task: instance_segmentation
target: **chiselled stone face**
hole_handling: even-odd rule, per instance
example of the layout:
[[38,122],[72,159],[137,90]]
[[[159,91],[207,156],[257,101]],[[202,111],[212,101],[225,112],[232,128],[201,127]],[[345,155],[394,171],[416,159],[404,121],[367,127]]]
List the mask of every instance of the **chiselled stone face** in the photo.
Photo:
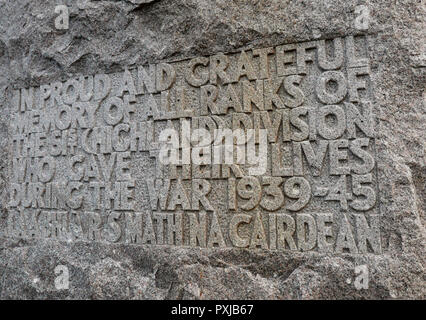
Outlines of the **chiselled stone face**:
[[[275,30],[262,38],[228,46],[225,39],[208,34],[212,46],[207,50],[194,25],[190,27],[198,42],[192,43],[184,31],[177,29],[192,50],[186,51],[170,44],[173,37],[149,25],[151,20],[172,4],[165,1],[137,4],[83,3],[74,8],[77,16],[95,20],[108,32],[130,27],[133,40],[115,38],[113,49],[100,42],[109,40],[100,33],[93,33],[81,65],[73,66],[71,49],[84,28],[62,23],[43,55],[68,66],[65,70],[45,64],[40,67],[29,65],[28,76],[16,66],[22,58],[11,49],[6,62],[11,71],[10,83],[3,81],[7,116],[2,121],[7,129],[3,145],[5,195],[0,225],[4,249],[15,243],[29,243],[40,250],[40,257],[53,255],[50,273],[58,265],[65,265],[67,275],[74,255],[82,250],[71,276],[87,277],[87,292],[69,291],[71,297],[85,297],[96,290],[95,297],[148,298],[196,297],[204,292],[207,298],[328,298],[346,296],[376,298],[419,297],[425,293],[416,286],[408,293],[392,283],[391,269],[400,266],[419,267],[424,239],[423,219],[424,181],[424,127],[416,120],[421,109],[418,68],[407,62],[395,62],[401,53],[375,21],[369,28],[369,5],[356,9],[351,17],[356,29],[336,30],[330,27],[331,13],[323,12],[321,23],[327,31],[322,34],[315,22],[294,27],[293,36],[286,31],[278,39],[281,15],[292,20],[302,8],[281,8],[272,0],[270,5],[258,4],[276,23],[265,23]],[[120,265],[131,251],[130,270],[147,280],[142,291],[132,282],[125,291],[119,289],[104,293],[105,255]],[[236,270],[235,287],[254,286],[256,294],[244,296],[220,281],[223,266],[246,264],[254,271],[248,277]],[[223,297],[194,274],[203,274],[226,293]],[[129,8],[145,8],[134,21],[123,14]],[[412,105],[405,105],[398,98],[409,94],[398,86],[410,86]],[[165,289],[170,281],[179,283],[180,293],[175,295]],[[99,12],[105,12],[115,24],[99,20]],[[124,50],[126,59],[115,61],[113,57]],[[336,4],[338,15],[344,13],[346,4]],[[405,77],[405,82],[388,85],[397,77]],[[400,113],[409,114],[414,120],[401,120]],[[406,250],[416,253],[404,263]],[[257,272],[266,278],[260,282],[255,279]],[[99,63],[90,62],[102,51]],[[13,261],[14,250],[4,253]],[[116,279],[127,279],[124,271]],[[3,287],[6,297],[14,295]],[[205,256],[218,262],[204,262]],[[405,144],[411,133],[414,141]],[[123,15],[110,15],[115,9]],[[290,10],[292,18],[281,10]],[[263,289],[266,281],[271,290]],[[75,50],[83,50],[78,43]],[[144,41],[133,43],[139,37]]]

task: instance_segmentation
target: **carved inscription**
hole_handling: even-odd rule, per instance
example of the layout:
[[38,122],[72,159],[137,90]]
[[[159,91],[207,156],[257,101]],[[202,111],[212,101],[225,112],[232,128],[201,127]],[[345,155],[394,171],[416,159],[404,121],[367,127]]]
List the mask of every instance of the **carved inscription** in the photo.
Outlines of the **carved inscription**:
[[[155,245],[189,246],[206,248],[221,247],[342,253],[381,253],[375,150],[376,129],[367,36],[348,37],[299,43],[141,66],[117,73],[84,76],[14,91],[10,128],[10,193],[7,222],[2,231],[8,237],[53,239],[63,241],[100,241]],[[160,160],[164,143],[171,144],[175,162],[166,164]],[[231,156],[217,142],[231,141]],[[178,133],[166,142],[162,140],[165,130]],[[204,140],[200,132],[208,133],[210,140]],[[240,142],[238,132],[248,139]]]

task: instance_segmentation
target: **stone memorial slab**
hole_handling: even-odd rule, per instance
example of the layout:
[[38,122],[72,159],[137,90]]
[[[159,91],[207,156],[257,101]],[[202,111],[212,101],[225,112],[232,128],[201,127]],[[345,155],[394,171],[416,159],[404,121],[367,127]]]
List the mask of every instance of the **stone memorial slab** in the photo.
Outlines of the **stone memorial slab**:
[[366,299],[424,298],[425,192],[425,86],[424,7],[409,0],[401,3],[325,1],[294,2],[290,1],[84,1],[22,1],[0,5],[0,44],[1,132],[0,298],[229,299]]

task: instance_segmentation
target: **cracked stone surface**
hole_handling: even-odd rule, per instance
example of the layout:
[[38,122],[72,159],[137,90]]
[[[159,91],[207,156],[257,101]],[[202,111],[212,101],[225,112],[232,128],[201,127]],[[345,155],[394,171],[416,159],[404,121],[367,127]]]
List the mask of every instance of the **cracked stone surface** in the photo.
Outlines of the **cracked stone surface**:
[[[368,32],[375,37],[371,65],[378,119],[377,160],[380,195],[382,245],[383,254],[331,254],[239,249],[211,249],[145,246],[95,243],[72,243],[43,240],[24,240],[0,238],[0,299],[359,299],[424,299],[426,295],[425,278],[425,232],[426,184],[425,157],[426,139],[425,72],[426,68],[425,35],[425,8],[419,0],[386,1],[300,0],[222,0],[210,1],[190,0],[64,1],[70,8],[70,30],[56,30],[54,26],[56,0],[0,0],[0,202],[2,210],[0,220],[7,216],[8,144],[9,99],[13,88],[27,87],[69,78],[76,75],[120,71],[125,67],[157,62],[167,59],[181,59],[220,52],[231,52],[243,48],[259,48],[322,38],[327,39],[354,34],[355,7],[359,4],[368,5],[371,17]],[[70,274],[70,290],[56,290],[54,268],[60,264],[68,266]],[[357,290],[353,284],[355,266],[368,265],[369,275],[369,289]]]

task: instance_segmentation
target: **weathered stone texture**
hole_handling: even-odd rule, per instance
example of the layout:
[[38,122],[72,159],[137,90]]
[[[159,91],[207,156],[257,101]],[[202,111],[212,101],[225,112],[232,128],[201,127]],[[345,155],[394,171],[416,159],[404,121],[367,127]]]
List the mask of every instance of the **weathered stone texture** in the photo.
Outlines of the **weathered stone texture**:
[[[14,239],[0,237],[0,299],[9,299],[263,299],[424,299],[426,295],[425,279],[426,127],[425,85],[426,55],[425,8],[421,1],[386,1],[302,0],[216,0],[134,0],[112,1],[0,0],[0,9],[0,225],[5,225],[8,213],[9,149],[8,130],[13,89],[37,86],[82,75],[121,72],[126,68],[166,61],[176,61],[223,52],[227,53],[299,42],[350,36],[361,32],[355,28],[355,6],[362,4],[370,9],[369,29],[361,33],[369,35],[370,76],[375,98],[374,113],[377,118],[375,159],[377,168],[378,198],[382,252],[365,254],[276,251],[232,248],[200,248]],[[68,3],[70,10],[70,25],[68,30],[55,30],[55,4]],[[54,281],[56,265],[67,265],[70,273],[70,290],[56,290]],[[369,289],[357,290],[354,285],[354,267],[367,264],[369,273]]]

